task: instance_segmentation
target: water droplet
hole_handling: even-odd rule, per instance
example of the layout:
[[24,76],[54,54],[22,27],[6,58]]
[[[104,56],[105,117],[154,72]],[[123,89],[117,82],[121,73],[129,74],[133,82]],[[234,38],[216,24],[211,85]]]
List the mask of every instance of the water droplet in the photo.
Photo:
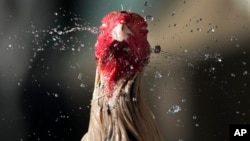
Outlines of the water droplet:
[[242,65],[243,63],[244,67],[247,63],[244,61],[242,61]]
[[83,74],[81,73],[79,73],[77,77],[79,80],[82,80]]
[[60,88],[61,85],[58,81],[57,86],[59,86]]
[[56,16],[59,14],[56,12],[53,14]]
[[137,100],[134,96],[132,99],[133,102],[137,101]]
[[213,28],[209,28],[207,31],[207,33],[214,33],[215,31],[215,29]]
[[193,64],[189,62],[187,65],[190,67],[195,67],[194,64]]
[[180,111],[181,111],[181,107],[177,105],[172,106],[170,109],[169,109],[167,113],[172,114],[174,114]]
[[175,12],[176,11],[172,12],[171,16],[173,16],[177,13]]
[[204,60],[208,60],[210,58],[210,54],[204,54]]
[[80,85],[81,89],[82,88],[86,87],[82,82]]
[[234,73],[229,74],[232,76],[230,77],[236,77],[236,74]]
[[198,117],[194,115],[192,118],[194,120],[198,119],[196,118]]
[[37,34],[35,34],[34,37],[37,38],[40,36]]
[[131,65],[130,68],[132,70],[135,68]]
[[217,59],[218,62],[222,62],[222,59],[221,58],[217,58]]
[[62,31],[58,31],[57,33],[58,35],[62,35],[64,33]]
[[144,4],[144,6],[151,7],[152,7],[152,4],[148,2],[145,1]]
[[233,41],[237,41],[237,38],[233,36],[231,36],[230,39],[231,43]]
[[150,88],[150,91],[155,91],[155,89],[154,88]]
[[243,77],[244,76],[248,74],[248,71],[246,69],[243,73]]
[[161,46],[160,45],[156,45],[154,49],[154,53],[160,53],[161,51]]
[[156,71],[155,74],[155,78],[162,78],[162,74],[158,71]]
[[57,98],[60,96],[56,93],[54,93],[54,97]]
[[239,48],[241,46],[238,44],[236,44],[236,47]]
[[216,69],[215,67],[211,67],[210,69],[209,67],[209,72],[214,73]]
[[197,31],[200,32],[203,30],[201,28],[197,28]]
[[79,53],[81,49],[80,48],[79,46],[77,50]]
[[146,15],[145,17],[144,15],[144,20],[147,21],[153,21],[154,19],[154,17],[150,15]]
[[195,127],[199,127],[199,124],[197,123],[196,122]]

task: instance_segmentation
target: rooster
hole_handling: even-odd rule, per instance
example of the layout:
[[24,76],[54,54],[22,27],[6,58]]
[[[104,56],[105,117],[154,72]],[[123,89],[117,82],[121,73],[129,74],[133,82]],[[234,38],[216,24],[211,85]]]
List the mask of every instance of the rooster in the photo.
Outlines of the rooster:
[[143,69],[149,60],[150,52],[150,46],[147,40],[147,24],[140,15],[127,11],[123,11],[119,12],[111,12],[103,18],[99,36],[95,45],[95,52],[97,69],[96,70],[95,86],[91,103],[90,118],[88,132],[83,137],[81,141],[161,141],[162,139],[152,114],[147,106],[143,97],[142,81]]

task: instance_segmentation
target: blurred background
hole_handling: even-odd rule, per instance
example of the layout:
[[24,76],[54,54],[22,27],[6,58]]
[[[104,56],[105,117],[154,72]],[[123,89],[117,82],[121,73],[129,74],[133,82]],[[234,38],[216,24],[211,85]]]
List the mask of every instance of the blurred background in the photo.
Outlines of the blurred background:
[[156,45],[161,45],[161,53],[152,53],[150,63],[145,69],[144,81],[146,100],[155,115],[157,122],[166,141],[196,141],[200,140],[207,141],[229,141],[229,124],[250,124],[250,54],[250,0],[212,0],[208,1],[202,0],[160,0],[156,1],[110,0],[91,1],[83,0],[60,1],[56,0],[1,0],[0,6],[0,139],[4,141],[33,141],[37,140],[46,141],[79,141],[88,128],[90,104],[93,88],[95,73],[94,45],[98,34],[98,29],[102,17],[111,11],[130,10],[143,16],[147,22],[149,31],[148,39],[153,49]]

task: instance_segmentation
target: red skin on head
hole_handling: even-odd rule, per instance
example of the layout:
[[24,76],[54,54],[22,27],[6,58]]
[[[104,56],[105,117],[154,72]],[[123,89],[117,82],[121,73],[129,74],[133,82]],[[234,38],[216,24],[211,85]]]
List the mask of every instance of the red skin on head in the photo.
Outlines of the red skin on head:
[[[146,64],[150,54],[150,49],[149,44],[147,40],[147,35],[148,31],[146,28],[147,24],[142,17],[135,13],[125,11],[123,12],[111,12],[104,17],[102,21],[102,25],[100,28],[101,32],[98,37],[97,42],[95,48],[95,55],[97,60],[97,64],[99,67],[101,75],[103,75],[106,80],[104,85],[106,86],[106,96],[110,97],[114,88],[116,82],[122,78],[126,80],[132,77],[135,73],[140,72],[145,64]],[[112,38],[112,31],[119,23],[123,23],[127,26],[131,33],[128,33],[127,40],[125,41],[118,41]]]

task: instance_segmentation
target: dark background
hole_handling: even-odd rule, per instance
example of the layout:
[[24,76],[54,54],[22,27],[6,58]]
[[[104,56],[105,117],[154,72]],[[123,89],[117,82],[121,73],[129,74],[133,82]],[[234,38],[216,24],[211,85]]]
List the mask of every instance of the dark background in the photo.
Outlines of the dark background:
[[[97,29],[103,16],[111,11],[124,9],[136,12],[143,16],[154,17],[147,21],[149,25],[149,32],[148,39],[152,47],[160,45],[163,52],[156,54],[152,52],[150,64],[145,68],[144,82],[147,101],[155,116],[165,140],[176,141],[192,140],[197,141],[224,141],[229,140],[229,124],[250,124],[250,69],[249,64],[250,58],[249,54],[250,2],[246,0],[236,2],[232,0],[226,1],[184,0],[152,1],[134,1],[126,0],[122,1],[112,0],[89,1],[85,0],[58,1],[54,0],[33,1],[25,0],[2,0],[0,4],[0,129],[0,138],[4,141],[32,141],[36,140],[47,141],[79,141],[88,128],[90,104],[95,74],[94,46],[98,33]],[[170,112],[169,109],[177,106],[181,107],[178,112]]]

